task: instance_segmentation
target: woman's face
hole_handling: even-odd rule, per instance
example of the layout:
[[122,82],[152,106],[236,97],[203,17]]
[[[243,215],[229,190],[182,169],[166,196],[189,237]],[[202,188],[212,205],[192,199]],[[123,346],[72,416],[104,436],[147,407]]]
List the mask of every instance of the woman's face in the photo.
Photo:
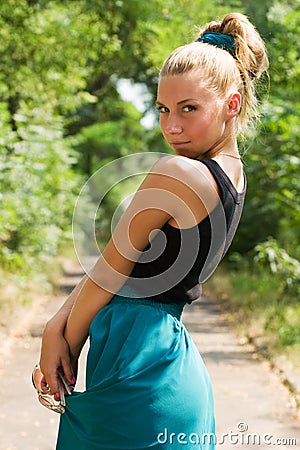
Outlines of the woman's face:
[[168,144],[173,148],[176,154],[196,159],[201,157],[208,152],[213,154],[221,150],[226,142],[229,138],[226,125],[228,121],[232,116],[228,103],[224,99],[223,101],[215,94],[205,88],[198,73],[194,71],[174,76],[169,76],[161,78],[158,86],[157,107],[160,113],[160,124],[163,135]]

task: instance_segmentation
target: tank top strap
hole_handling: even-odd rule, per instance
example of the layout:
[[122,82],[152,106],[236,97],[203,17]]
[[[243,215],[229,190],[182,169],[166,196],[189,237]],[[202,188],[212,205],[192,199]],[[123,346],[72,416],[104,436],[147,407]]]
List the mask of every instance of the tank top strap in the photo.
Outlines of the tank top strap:
[[238,192],[232,182],[228,176],[221,167],[215,160],[209,159],[204,159],[200,161],[208,168],[215,180],[221,192],[223,200],[226,196],[228,192],[232,195],[235,203],[238,204],[242,202],[245,194],[246,186],[246,179],[244,174],[244,187],[243,192]]

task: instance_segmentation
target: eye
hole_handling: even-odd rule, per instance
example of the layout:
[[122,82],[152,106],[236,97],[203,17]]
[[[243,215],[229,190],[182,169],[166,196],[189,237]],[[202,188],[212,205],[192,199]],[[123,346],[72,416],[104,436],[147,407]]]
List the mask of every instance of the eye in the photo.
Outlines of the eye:
[[194,111],[197,109],[194,105],[187,105],[183,107],[183,111],[185,112],[189,112]]
[[157,109],[159,113],[165,113],[169,112],[169,109],[167,107],[163,106],[157,106]]

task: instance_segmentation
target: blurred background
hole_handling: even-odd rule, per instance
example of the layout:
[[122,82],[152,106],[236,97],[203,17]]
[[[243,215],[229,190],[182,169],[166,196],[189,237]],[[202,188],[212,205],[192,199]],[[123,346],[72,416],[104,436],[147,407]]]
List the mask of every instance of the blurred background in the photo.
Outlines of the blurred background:
[[[38,294],[51,293],[60,274],[62,259],[75,258],[72,239],[72,215],[76,199],[84,182],[98,169],[114,159],[136,152],[169,152],[160,134],[157,114],[154,107],[159,67],[172,49],[193,39],[195,27],[232,11],[244,12],[256,26],[266,42],[270,56],[269,87],[261,89],[259,96],[263,115],[260,126],[250,132],[239,144],[248,180],[248,191],[241,225],[228,256],[203,290],[220,298],[235,327],[251,340],[256,339],[261,349],[271,355],[283,355],[299,367],[300,333],[300,211],[299,204],[300,182],[299,114],[300,110],[300,0],[236,0],[223,2],[218,0],[142,0],[6,0],[0,4],[0,313],[2,327],[7,327],[15,309],[30,307]],[[107,237],[107,225],[116,206],[128,192],[121,183],[107,196],[98,217],[99,239],[105,241]]]

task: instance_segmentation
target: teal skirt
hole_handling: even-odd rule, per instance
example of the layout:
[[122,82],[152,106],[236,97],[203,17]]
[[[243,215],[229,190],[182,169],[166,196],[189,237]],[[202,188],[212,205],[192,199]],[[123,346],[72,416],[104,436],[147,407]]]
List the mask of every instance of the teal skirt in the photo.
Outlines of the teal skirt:
[[66,412],[61,416],[56,450],[143,450],[147,449],[174,450],[184,449],[213,450],[215,439],[213,400],[211,382],[201,356],[181,320],[183,305],[158,303],[148,300],[115,295],[110,303],[101,310],[94,319],[90,328],[90,347],[88,355],[86,373],[86,390],[82,392],[75,392],[67,398]]

